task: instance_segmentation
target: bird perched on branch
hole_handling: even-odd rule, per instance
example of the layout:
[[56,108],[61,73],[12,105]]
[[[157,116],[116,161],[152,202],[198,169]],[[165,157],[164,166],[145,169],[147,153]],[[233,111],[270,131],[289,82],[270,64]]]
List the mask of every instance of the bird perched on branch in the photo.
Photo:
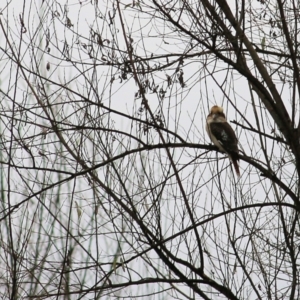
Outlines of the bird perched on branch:
[[223,108],[219,106],[214,106],[210,109],[210,113],[207,117],[206,122],[206,130],[210,138],[214,145],[218,147],[220,151],[226,153],[233,164],[235,170],[238,176],[240,176],[239,165],[238,166],[239,159],[238,155],[239,151],[238,146],[238,141],[234,131],[227,121],[224,113],[223,112]]

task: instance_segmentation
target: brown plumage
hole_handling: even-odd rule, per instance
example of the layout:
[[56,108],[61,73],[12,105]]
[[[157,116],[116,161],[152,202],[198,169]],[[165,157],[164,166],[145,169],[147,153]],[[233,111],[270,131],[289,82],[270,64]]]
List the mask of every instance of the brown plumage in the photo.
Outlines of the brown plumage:
[[234,131],[227,121],[224,113],[223,112],[223,108],[218,106],[214,106],[210,109],[210,113],[207,117],[206,124],[206,130],[213,144],[217,146],[221,152],[224,152],[228,154],[228,156],[232,162],[236,172],[239,177],[240,175],[239,167],[238,163],[239,161],[238,152],[239,154],[238,145],[238,141]]

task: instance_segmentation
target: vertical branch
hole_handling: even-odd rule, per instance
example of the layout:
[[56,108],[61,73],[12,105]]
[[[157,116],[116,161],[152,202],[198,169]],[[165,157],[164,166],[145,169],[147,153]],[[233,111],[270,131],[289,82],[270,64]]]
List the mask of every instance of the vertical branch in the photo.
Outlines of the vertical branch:
[[[133,74],[135,81],[139,88],[142,98],[142,104],[144,104],[148,113],[149,113],[152,120],[157,127],[160,138],[164,144],[166,143],[163,135],[157,123],[153,113],[148,104],[145,94],[145,92],[138,77],[136,70],[135,65],[133,58],[132,49],[131,45],[130,45],[126,36],[126,32],[122,16],[119,1],[117,1],[117,7],[121,24],[124,39],[126,44],[127,52],[129,56]],[[194,217],[192,212],[185,192],[180,178],[175,164],[169,149],[166,147],[165,149],[173,170],[179,187],[185,203],[185,205],[188,211],[190,219],[193,225],[195,225]],[[200,273],[204,273],[204,263],[203,252],[202,248],[199,234],[195,226],[194,231],[196,237],[199,250],[200,258]]]

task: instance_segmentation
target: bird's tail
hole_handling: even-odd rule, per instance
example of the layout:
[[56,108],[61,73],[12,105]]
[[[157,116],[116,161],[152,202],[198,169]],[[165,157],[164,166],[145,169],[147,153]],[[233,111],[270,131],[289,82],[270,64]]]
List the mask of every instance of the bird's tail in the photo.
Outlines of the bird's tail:
[[239,157],[237,152],[231,152],[229,156],[230,159],[233,165],[235,170],[238,177],[240,177],[239,162]]
[[232,159],[232,162],[235,170],[238,177],[240,177],[240,172],[238,162],[238,160],[234,159]]

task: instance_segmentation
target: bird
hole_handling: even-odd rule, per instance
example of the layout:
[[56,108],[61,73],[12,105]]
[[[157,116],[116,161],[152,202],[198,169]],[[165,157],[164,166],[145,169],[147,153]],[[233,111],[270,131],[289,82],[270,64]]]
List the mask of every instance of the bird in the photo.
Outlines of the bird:
[[216,105],[211,107],[210,112],[206,120],[206,130],[211,140],[215,146],[217,146],[220,151],[227,154],[233,165],[235,170],[238,177],[240,177],[240,172],[238,162],[239,164],[239,157],[238,140],[234,131],[227,121],[222,107]]

